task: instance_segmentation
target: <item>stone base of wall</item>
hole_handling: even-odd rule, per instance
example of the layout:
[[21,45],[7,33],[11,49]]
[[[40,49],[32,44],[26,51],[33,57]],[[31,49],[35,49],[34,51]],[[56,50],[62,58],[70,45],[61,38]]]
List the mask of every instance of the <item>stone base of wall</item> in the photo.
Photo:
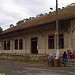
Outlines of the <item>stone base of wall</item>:
[[0,59],[4,59],[13,60],[18,60],[31,61],[42,62],[46,63],[47,61],[48,55],[44,55],[40,54],[41,55],[31,54],[20,55],[14,54],[0,54]]
[[[0,59],[9,60],[14,60],[18,61],[16,60],[21,61],[27,62],[25,61],[34,62],[38,62],[43,63],[47,65],[52,67],[53,64],[52,61],[49,61],[48,55],[38,54],[40,55],[36,54],[27,54],[23,55],[13,54],[0,54]],[[60,58],[60,66],[63,66],[62,62],[62,58]]]

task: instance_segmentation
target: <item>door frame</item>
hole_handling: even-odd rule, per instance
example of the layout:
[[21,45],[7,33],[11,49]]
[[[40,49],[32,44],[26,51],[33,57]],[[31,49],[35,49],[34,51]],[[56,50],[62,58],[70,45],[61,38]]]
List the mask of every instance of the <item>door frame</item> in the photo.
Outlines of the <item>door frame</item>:
[[38,54],[37,45],[38,47],[38,37],[32,37],[31,40],[31,53],[34,54]]

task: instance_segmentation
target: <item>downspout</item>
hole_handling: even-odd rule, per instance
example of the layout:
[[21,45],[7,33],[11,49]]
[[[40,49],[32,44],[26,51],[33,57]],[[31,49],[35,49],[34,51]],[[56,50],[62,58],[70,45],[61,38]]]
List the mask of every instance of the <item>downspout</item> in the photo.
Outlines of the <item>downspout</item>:
[[3,35],[2,37],[2,41],[1,52],[2,55],[3,51],[2,53],[3,48]]
[[12,51],[12,56],[13,54],[13,38],[11,41]]
[[71,43],[72,39],[72,31],[71,20],[70,22],[70,48],[72,51],[72,41]]

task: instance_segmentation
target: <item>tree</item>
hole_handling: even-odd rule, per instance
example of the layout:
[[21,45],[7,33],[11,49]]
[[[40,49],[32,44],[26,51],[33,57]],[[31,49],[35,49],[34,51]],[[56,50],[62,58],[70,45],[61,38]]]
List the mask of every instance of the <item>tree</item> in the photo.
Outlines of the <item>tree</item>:
[[3,28],[1,26],[0,28],[0,33],[4,32],[3,31]]
[[15,26],[12,24],[10,24],[10,28],[13,27]]
[[23,23],[24,21],[25,20],[21,20],[16,23],[18,25]]
[[75,6],[75,3],[72,3],[66,6],[67,7]]
[[35,18],[39,17],[44,16],[42,13],[35,16],[37,17]]

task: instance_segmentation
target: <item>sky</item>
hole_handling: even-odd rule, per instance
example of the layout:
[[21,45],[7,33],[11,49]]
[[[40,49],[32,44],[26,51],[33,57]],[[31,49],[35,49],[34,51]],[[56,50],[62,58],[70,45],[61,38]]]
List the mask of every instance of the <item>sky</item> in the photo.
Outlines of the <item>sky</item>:
[[[50,10],[51,6],[54,10],[56,5],[56,0],[0,0],[0,27],[4,28],[2,29],[5,30],[7,29],[11,26],[9,25],[12,24],[16,25],[17,22],[26,18],[33,17],[37,17],[35,16],[41,13],[45,14],[43,13],[48,13],[52,10]],[[75,0],[58,0],[58,6],[59,8],[67,6],[68,4],[75,3]]]

